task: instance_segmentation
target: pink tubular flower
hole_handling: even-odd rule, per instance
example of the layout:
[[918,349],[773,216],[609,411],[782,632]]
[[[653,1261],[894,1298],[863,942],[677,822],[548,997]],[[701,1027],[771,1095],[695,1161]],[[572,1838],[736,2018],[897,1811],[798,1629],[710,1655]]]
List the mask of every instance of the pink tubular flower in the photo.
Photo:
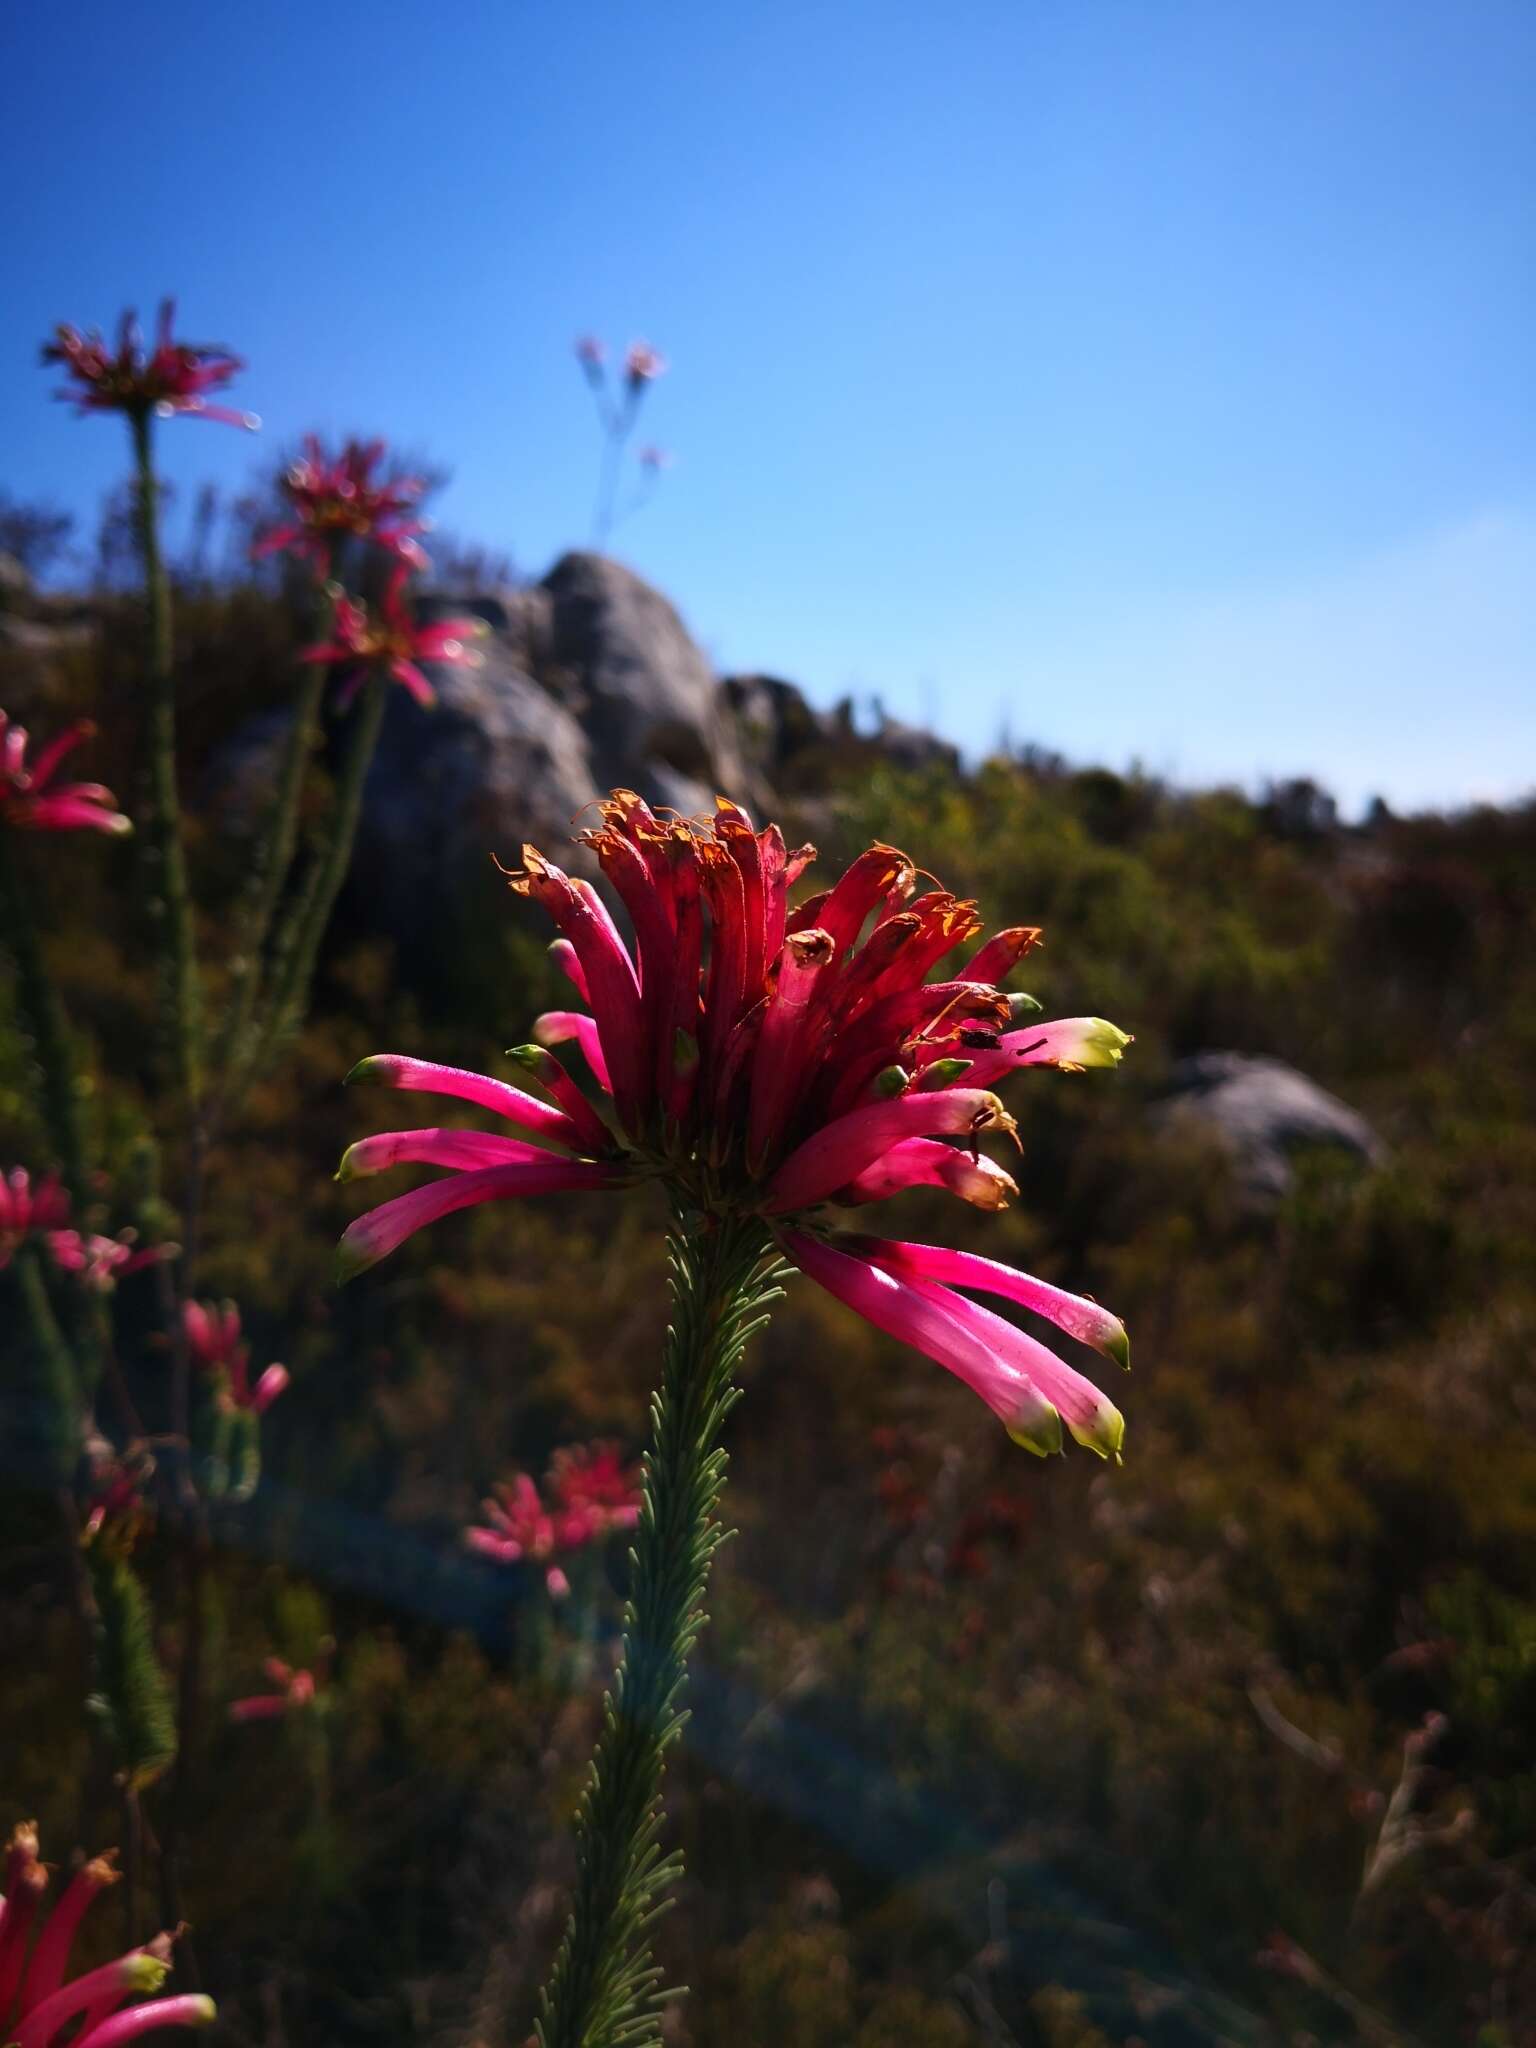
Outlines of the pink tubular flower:
[[371,670],[381,669],[407,689],[417,702],[429,708],[436,698],[419,662],[430,661],[453,665],[474,665],[480,658],[464,641],[478,638],[485,628],[477,618],[453,618],[418,627],[403,591],[410,565],[402,559],[395,564],[376,615],[344,592],[335,598],[332,641],[309,648],[300,658],[307,662],[336,663],[350,672],[337,703],[343,707],[352,700]]
[[630,343],[625,356],[625,374],[632,391],[662,376],[668,367],[666,359],[653,347],[642,339]]
[[550,1597],[561,1600],[569,1591],[569,1580],[557,1561],[614,1532],[635,1527],[640,1511],[639,1470],[624,1463],[616,1445],[600,1443],[589,1446],[572,1446],[555,1453],[542,1490],[528,1473],[516,1473],[481,1504],[486,1523],[464,1530],[466,1548],[497,1563],[533,1562],[543,1567]]
[[337,455],[329,455],[317,436],[305,436],[303,454],[290,466],[280,485],[294,512],[294,520],[263,535],[252,552],[258,557],[284,549],[308,561],[326,578],[332,573],[337,543],[350,537],[371,542],[417,568],[426,561],[415,537],[426,530],[426,522],[409,517],[426,488],[425,480],[411,475],[384,482],[375,475],[388,446],[381,438],[366,443],[350,438]]
[[607,358],[607,350],[601,339],[591,334],[584,334],[578,337],[574,345],[574,352],[584,371],[591,373],[595,371],[600,372]]
[[39,1859],[36,1824],[24,1822],[14,1830],[7,1853],[4,1898],[0,1902],[0,2037],[15,2048],[54,2048],[67,2040],[72,2048],[114,2048],[162,2027],[208,2025],[216,2015],[212,1999],[201,1996],[156,1997],[170,1969],[175,1936],[167,1932],[95,1969],[71,1976],[70,1959],[78,1927],[95,1898],[118,1881],[114,1850],[76,1868],[45,1922],[42,1907],[51,1875]]
[[192,1361],[214,1381],[218,1400],[223,1406],[260,1416],[291,1382],[287,1369],[277,1362],[268,1366],[252,1387],[249,1377],[249,1346],[242,1339],[241,1320],[237,1306],[229,1300],[220,1304],[190,1301],[183,1306],[183,1327]]
[[103,785],[85,783],[55,783],[60,764],[75,747],[93,735],[95,727],[83,719],[67,727],[44,746],[30,765],[27,761],[28,733],[0,710],[0,827],[22,830],[61,830],[88,829],[120,834],[132,830],[129,818],[113,809],[115,798]]
[[[1036,1005],[997,986],[1040,936],[1024,925],[999,933],[948,979],[929,977],[980,929],[975,907],[935,885],[920,892],[914,863],[887,845],[869,847],[832,887],[788,909],[789,894],[815,850],[788,851],[776,826],[759,831],[726,799],[706,823],[657,817],[635,793],[620,790],[599,807],[601,824],[581,835],[626,910],[635,938],[627,945],[598,891],[528,848],[511,888],[544,906],[561,933],[553,951],[586,1007],[540,1017],[537,1047],[517,1055],[552,1099],[552,1107],[490,1078],[386,1055],[363,1062],[353,1075],[478,1103],[519,1125],[520,1140],[434,1130],[386,1134],[351,1148],[343,1177],[407,1160],[447,1167],[449,1174],[358,1219],[342,1238],[341,1271],[350,1278],[434,1218],[485,1200],[658,1178],[702,1216],[755,1215],[801,1269],[871,1322],[944,1364],[990,1404],[1016,1439],[1041,1452],[1060,1448],[1064,1430],[1104,1456],[1117,1454],[1124,1424],[1094,1384],[1014,1324],[967,1297],[974,1290],[1018,1304],[1123,1365],[1129,1361],[1124,1326],[1097,1304],[988,1260],[935,1247],[830,1234],[823,1209],[883,1201],[911,1187],[942,1187],[981,1210],[1004,1208],[1018,1188],[978,1145],[1016,1127],[990,1085],[1024,1066],[1070,1069],[1117,1064],[1128,1037],[1096,1018],[1014,1027]],[[575,1040],[604,1099],[599,1116],[549,1049]]]
[[239,1725],[266,1719],[282,1718],[314,1707],[320,1696],[320,1688],[314,1673],[308,1669],[291,1667],[284,1660],[274,1657],[266,1660],[263,1669],[276,1690],[272,1692],[250,1696],[231,1703],[227,1711],[229,1722]]
[[0,1174],[0,1270],[8,1264],[16,1249],[32,1234],[57,1232],[68,1224],[70,1201],[56,1172],[47,1174],[34,1186],[26,1169],[17,1166],[8,1173]]
[[183,415],[200,417],[253,430],[260,424],[255,414],[207,404],[206,394],[229,383],[245,365],[224,347],[177,342],[173,337],[174,301],[166,298],[160,306],[154,348],[146,352],[135,313],[130,309],[121,319],[115,353],[97,329],[86,333],[62,323],[42,350],[42,362],[62,364],[70,382],[55,395],[74,403],[81,412],[115,410],[137,417]]

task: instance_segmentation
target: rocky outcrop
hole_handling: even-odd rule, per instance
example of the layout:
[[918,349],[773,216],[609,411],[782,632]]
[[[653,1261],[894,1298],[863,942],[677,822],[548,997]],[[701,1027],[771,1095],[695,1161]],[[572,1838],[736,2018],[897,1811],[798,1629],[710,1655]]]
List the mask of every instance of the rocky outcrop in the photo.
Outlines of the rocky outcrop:
[[1168,1096],[1156,1112],[1161,1128],[1170,1134],[1212,1137],[1228,1155],[1241,1196],[1254,1207],[1267,1207],[1282,1198],[1294,1183],[1294,1155],[1313,1147],[1332,1147],[1372,1166],[1386,1156],[1381,1141],[1363,1117],[1294,1068],[1273,1059],[1228,1052],[1207,1052],[1185,1059],[1173,1068]]
[[669,600],[621,564],[591,553],[572,553],[562,557],[538,588],[547,601],[548,658],[553,671],[573,689],[595,779],[605,788],[628,783],[649,800],[689,811],[710,805],[715,791],[743,789],[745,764],[710,667]]
[[[569,553],[538,584],[465,598],[428,593],[418,601],[423,618],[476,614],[487,627],[478,668],[432,668],[437,704],[425,712],[401,690],[392,695],[366,794],[358,852],[370,902],[385,927],[408,942],[421,936],[495,855],[512,862],[525,838],[563,846],[579,813],[614,785],[635,788],[653,804],[691,813],[711,809],[716,792],[730,792],[758,811],[821,787],[830,764],[843,771],[865,758],[919,765],[936,760],[957,771],[958,754],[931,736],[880,718],[873,732],[858,732],[850,703],[820,713],[793,684],[766,675],[718,680],[670,602],[626,567],[595,553]],[[286,729],[280,715],[253,722],[224,749],[207,780],[207,795],[237,833],[262,815]]]

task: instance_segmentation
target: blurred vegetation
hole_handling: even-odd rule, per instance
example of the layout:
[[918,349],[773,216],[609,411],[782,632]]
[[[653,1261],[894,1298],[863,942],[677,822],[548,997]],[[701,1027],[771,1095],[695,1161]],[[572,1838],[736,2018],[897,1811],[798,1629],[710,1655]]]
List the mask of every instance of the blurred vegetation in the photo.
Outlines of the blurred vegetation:
[[[1021,1203],[997,1219],[913,1195],[879,1225],[986,1251],[1112,1303],[1135,1340],[1124,1468],[1026,1458],[958,1386],[800,1284],[759,1346],[732,1430],[731,1520],[671,1799],[689,1867],[683,1906],[663,1927],[668,1970],[695,1988],[671,2039],[793,2048],[1088,2048],[1243,2041],[1524,2044],[1536,2040],[1536,1572],[1536,1260],[1536,812],[1483,810],[1342,827],[1317,789],[1190,792],[1025,754],[964,777],[840,770],[826,758],[785,827],[817,839],[827,867],[879,836],[1005,921],[1047,928],[1027,981],[1052,1014],[1105,1013],[1137,1035],[1119,1075],[1019,1077]],[[561,1919],[568,1815],[590,1740],[622,1591],[622,1543],[552,1618],[539,1581],[467,1556],[459,1533],[501,1472],[598,1433],[639,1445],[665,1310],[658,1212],[595,1198],[473,1210],[427,1233],[343,1295],[330,1286],[331,1247],[360,1202],[330,1180],[340,1150],[392,1112],[340,1086],[358,1057],[395,1048],[488,1070],[554,994],[537,919],[507,896],[443,973],[395,959],[356,892],[328,949],[318,1007],[290,1062],[255,1091],[212,1174],[203,1289],[238,1300],[258,1358],[286,1360],[295,1383],[264,1423],[265,1476],[254,1500],[218,1509],[206,1589],[207,1756],[185,1900],[197,1975],[218,1994],[228,2039],[261,2043],[518,2042]],[[120,1814],[92,1761],[83,1669],[56,1545],[30,1470],[13,1465],[0,1501],[1,1823],[36,1811],[53,1854],[118,1838]],[[136,1162],[154,1122],[125,865],[62,837],[35,861],[56,972],[105,1083],[90,1103],[113,1228],[135,1219]],[[1276,1209],[1241,1202],[1223,1154],[1160,1129],[1154,1108],[1175,1059],[1212,1047],[1278,1056],[1346,1098],[1383,1138],[1381,1167],[1315,1154]],[[186,575],[180,603],[190,795],[219,739],[283,697],[294,628],[272,582],[229,589]],[[111,595],[44,673],[25,644],[0,654],[0,704],[91,712],[104,728],[91,772],[131,787],[137,669]],[[114,1304],[124,1372],[152,1430],[168,1376],[147,1272],[124,1281]],[[246,1727],[224,1719],[272,1654],[330,1674],[314,1709]],[[0,1014],[0,1162],[46,1166],[22,1048]],[[195,828],[210,933],[238,885],[239,847],[205,809]],[[157,1604],[172,1593],[152,1529],[138,1559]]]

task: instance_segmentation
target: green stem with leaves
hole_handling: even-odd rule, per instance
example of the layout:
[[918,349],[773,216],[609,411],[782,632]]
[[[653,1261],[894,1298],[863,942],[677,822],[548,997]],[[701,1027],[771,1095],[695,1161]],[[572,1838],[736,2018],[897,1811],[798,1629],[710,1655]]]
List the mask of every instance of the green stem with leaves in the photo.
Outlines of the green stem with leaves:
[[145,581],[149,633],[146,724],[148,803],[145,838],[150,913],[159,965],[162,1032],[169,1050],[174,1080],[190,1112],[196,1111],[200,1090],[201,995],[197,974],[193,910],[184,852],[177,781],[175,681],[173,663],[170,587],[159,543],[158,486],[153,467],[151,416],[142,410],[130,414],[136,469],[136,514]]
[[78,1212],[89,1198],[82,1110],[83,1086],[63,1007],[48,968],[14,845],[9,834],[0,828],[0,902],[5,916],[0,938],[14,965],[20,1022],[32,1043],[43,1116],[60,1171]]
[[668,1995],[650,1953],[651,1929],[681,1871],[681,1856],[662,1851],[660,1793],[666,1755],[687,1719],[679,1704],[688,1656],[705,1620],[701,1605],[711,1561],[726,1535],[715,1517],[727,1461],[718,1439],[738,1393],[734,1381],[747,1342],[779,1295],[777,1258],[761,1221],[704,1217],[679,1211],[669,1242],[673,1304],[662,1378],[653,1403],[622,1661],[604,1705],[603,1725],[577,1816],[577,1878],[572,1914],[541,2002],[536,2031],[541,2048],[651,2048],[661,2040],[660,2009]]

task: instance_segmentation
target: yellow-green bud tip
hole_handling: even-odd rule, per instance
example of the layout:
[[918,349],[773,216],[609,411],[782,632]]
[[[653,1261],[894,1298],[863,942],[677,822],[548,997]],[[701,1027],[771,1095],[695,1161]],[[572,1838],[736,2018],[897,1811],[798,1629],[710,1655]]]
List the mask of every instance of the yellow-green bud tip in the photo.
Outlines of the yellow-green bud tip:
[[1016,1443],[1036,1456],[1045,1457],[1059,1454],[1063,1448],[1062,1418],[1053,1404],[1040,1399],[1037,1406],[1033,1404],[1007,1425],[1009,1437]]
[[1098,1413],[1091,1422],[1070,1424],[1071,1434],[1078,1443],[1103,1458],[1114,1458],[1118,1463],[1125,1432],[1124,1419],[1120,1412],[1107,1398],[1101,1397]]

